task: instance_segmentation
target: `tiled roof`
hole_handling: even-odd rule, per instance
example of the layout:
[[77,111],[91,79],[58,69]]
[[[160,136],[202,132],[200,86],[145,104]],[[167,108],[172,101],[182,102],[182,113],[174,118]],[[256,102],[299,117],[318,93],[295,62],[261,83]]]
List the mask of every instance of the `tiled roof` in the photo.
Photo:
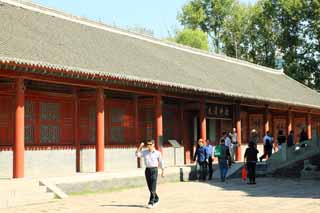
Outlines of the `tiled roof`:
[[87,73],[95,76],[108,77],[156,85],[196,91],[228,96],[248,98],[257,100],[320,108],[320,94],[308,88],[278,71],[227,57],[215,55],[151,38],[120,30],[80,18],[71,16],[61,12],[27,3],[20,4],[18,1],[0,0],[0,39],[0,63],[13,62],[28,65],[34,65],[65,70],[71,73]]

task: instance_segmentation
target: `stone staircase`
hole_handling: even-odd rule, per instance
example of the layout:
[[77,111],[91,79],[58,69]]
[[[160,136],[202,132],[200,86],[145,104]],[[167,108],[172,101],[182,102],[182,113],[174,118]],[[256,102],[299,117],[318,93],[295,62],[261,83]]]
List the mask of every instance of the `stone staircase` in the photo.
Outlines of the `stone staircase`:
[[[258,162],[256,168],[256,177],[274,176],[279,177],[302,178],[320,178],[320,140],[308,140],[289,148],[283,145],[283,149],[280,151],[272,154],[271,158],[266,161]],[[229,178],[241,178],[242,174],[242,167],[232,173]]]
[[46,186],[41,186],[38,180],[30,179],[11,179],[9,180],[0,180],[0,209],[5,208],[17,206],[33,204],[46,202],[53,201],[55,197],[54,193],[48,191]]
[[[256,165],[256,176],[259,177],[265,177],[270,175],[267,172],[267,164],[264,160],[263,162],[258,162]],[[242,173],[243,163],[241,163],[241,166],[237,167],[237,170],[232,173],[227,177],[229,178],[240,178],[242,177]]]
[[[288,148],[284,145],[282,150],[273,154],[267,162],[267,172],[271,174],[284,174],[285,171],[287,171],[293,175],[293,173],[300,172],[304,167],[305,160],[307,160],[319,155],[320,155],[320,140],[308,140],[295,145],[295,146]],[[296,174],[299,176],[301,174]]]

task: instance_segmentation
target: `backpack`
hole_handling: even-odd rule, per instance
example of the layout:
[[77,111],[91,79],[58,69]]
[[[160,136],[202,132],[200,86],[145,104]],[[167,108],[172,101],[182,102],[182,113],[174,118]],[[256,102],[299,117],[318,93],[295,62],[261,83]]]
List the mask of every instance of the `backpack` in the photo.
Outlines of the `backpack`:
[[217,157],[221,157],[222,153],[222,147],[220,144],[216,146],[214,150],[214,156]]

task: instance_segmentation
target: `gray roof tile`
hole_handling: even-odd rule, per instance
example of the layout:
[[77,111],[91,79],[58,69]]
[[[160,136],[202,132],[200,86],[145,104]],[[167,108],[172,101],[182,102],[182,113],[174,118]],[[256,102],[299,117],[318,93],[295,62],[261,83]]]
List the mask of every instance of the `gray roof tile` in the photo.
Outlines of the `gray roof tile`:
[[[159,41],[155,39],[129,33],[93,22],[69,16],[57,11],[47,10],[40,7],[32,7],[43,10],[39,12],[10,4],[4,3],[0,6],[0,60],[16,60],[22,63],[39,64],[81,72],[99,73],[106,76],[116,76],[122,79],[127,79],[172,86],[206,92],[283,103],[320,108],[320,94],[295,81],[284,74],[270,69],[222,56],[213,55],[181,46]],[[64,18],[56,17],[63,14]],[[48,16],[47,11],[53,14]]]

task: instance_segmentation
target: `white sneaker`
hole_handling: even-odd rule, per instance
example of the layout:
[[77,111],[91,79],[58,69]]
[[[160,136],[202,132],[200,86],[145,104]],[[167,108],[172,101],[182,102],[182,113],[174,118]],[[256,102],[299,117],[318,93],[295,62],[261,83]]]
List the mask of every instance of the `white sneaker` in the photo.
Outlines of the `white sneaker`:
[[152,204],[148,204],[146,208],[151,209],[154,207]]

